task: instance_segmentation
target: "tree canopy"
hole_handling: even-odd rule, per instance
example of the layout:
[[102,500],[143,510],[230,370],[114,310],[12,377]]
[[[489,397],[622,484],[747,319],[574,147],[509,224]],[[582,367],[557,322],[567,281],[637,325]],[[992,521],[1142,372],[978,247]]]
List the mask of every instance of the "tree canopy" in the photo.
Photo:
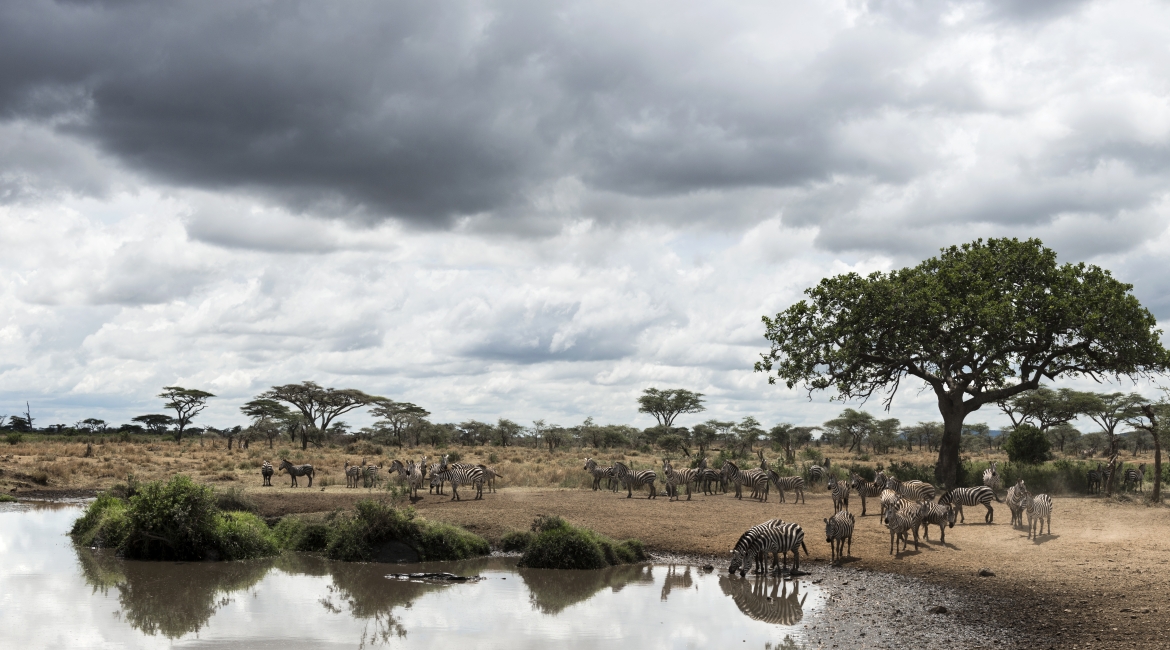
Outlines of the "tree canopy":
[[754,366],[757,371],[769,373],[769,382],[782,381],[791,389],[800,383],[808,392],[833,389],[838,400],[867,399],[881,392],[887,409],[905,378],[919,379],[936,394],[944,425],[935,477],[949,488],[957,486],[963,418],[983,405],[1006,400],[1019,393],[1038,388],[1042,379],[1084,375],[1094,378],[1144,376],[1170,368],[1170,353],[1162,346],[1155,319],[1131,293],[1131,287],[1095,265],[1057,263],[1056,254],[1038,240],[990,239],[948,248],[916,266],[862,277],[854,272],[827,278],[805,292],[807,297],[772,318],[764,316],[765,336],[772,346]]
[[638,399],[640,405],[639,412],[651,414],[657,421],[659,426],[671,427],[677,416],[686,413],[696,413],[705,410],[703,403],[703,394],[694,392],[684,389],[672,389],[660,390],[656,388],[646,388]]
[[206,408],[208,399],[216,396],[208,392],[196,389],[189,389],[178,386],[168,386],[157,396],[168,401],[163,408],[176,410],[175,425],[175,441],[180,443],[185,430],[193,417]]
[[369,395],[357,389],[343,389],[325,388],[312,381],[305,381],[299,384],[276,386],[262,394],[259,398],[284,402],[299,410],[303,417],[304,421],[299,428],[301,433],[302,449],[306,449],[310,435],[319,435],[329,430],[330,423],[339,415],[376,402],[386,401],[385,398]]

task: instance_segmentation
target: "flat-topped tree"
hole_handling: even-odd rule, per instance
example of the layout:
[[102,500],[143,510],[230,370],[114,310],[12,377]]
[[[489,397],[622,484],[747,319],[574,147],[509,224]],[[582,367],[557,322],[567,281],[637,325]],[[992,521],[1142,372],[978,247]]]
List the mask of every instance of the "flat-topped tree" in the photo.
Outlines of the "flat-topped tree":
[[757,371],[770,373],[769,383],[781,378],[790,389],[800,383],[809,391],[835,389],[837,400],[866,399],[882,391],[887,410],[904,378],[920,378],[936,395],[944,426],[935,477],[950,489],[958,484],[962,425],[966,416],[986,404],[1000,402],[1024,391],[1037,389],[1042,378],[1086,375],[1095,379],[1145,376],[1170,369],[1170,353],[1162,346],[1155,319],[1131,293],[1132,285],[1119,282],[1097,265],[1057,264],[1056,253],[1037,240],[993,239],[952,247],[914,267],[866,276],[850,273],[824,279],[805,293],[808,297],[772,318],[762,317],[771,348],[754,367]]
[[157,396],[168,401],[163,408],[176,410],[174,421],[176,427],[174,432],[176,443],[180,443],[184,433],[192,418],[206,408],[208,399],[216,396],[208,392],[196,389],[188,389],[178,386],[164,387],[164,392]]
[[686,413],[696,413],[705,410],[703,404],[703,394],[694,392],[684,389],[672,389],[660,390],[656,388],[646,388],[638,399],[639,405],[639,412],[651,414],[657,421],[659,426],[669,428],[673,426],[673,422],[677,416]]
[[385,400],[385,398],[369,395],[357,389],[343,389],[325,388],[312,381],[305,381],[299,384],[276,386],[260,395],[258,399],[267,399],[288,403],[303,415],[305,426],[300,426],[302,450],[307,449],[310,435],[322,433],[328,431],[330,423],[339,415],[367,405]]

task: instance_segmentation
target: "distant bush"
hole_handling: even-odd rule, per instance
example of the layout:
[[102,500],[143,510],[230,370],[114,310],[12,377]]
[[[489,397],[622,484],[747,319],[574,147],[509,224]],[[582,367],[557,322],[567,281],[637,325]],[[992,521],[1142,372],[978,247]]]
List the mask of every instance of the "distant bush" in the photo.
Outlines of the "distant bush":
[[17,499],[8,494],[0,494],[0,503],[11,502],[17,501]]
[[902,482],[913,480],[917,480],[933,484],[934,478],[934,466],[925,464],[920,465],[905,461],[894,460],[889,463],[886,473],[893,476]]
[[1027,424],[1021,424],[1013,429],[1003,444],[1003,448],[1011,462],[1036,465],[1049,459],[1051,445],[1045,434],[1037,427]]
[[510,531],[503,536],[500,541],[500,547],[503,552],[522,552],[526,550],[536,535],[529,531]]
[[823,460],[823,455],[820,450],[812,447],[807,447],[801,451],[801,456],[806,460],[808,460],[818,464]]
[[603,568],[608,566],[638,562],[646,558],[644,548],[639,540],[616,541],[587,529],[573,526],[559,517],[553,516],[549,517],[541,516],[534,521],[532,528],[533,538],[531,538],[518,565],[531,568],[572,569],[582,570]]
[[354,515],[334,518],[325,553],[328,558],[345,561],[368,561],[374,558],[379,546],[388,542],[401,542],[417,551],[421,559],[426,561],[459,560],[490,553],[490,546],[485,539],[461,528],[445,524],[416,520],[413,508],[400,509],[387,504],[371,500],[363,500],[356,503]]
[[462,456],[457,450],[453,450],[446,454],[448,462],[453,463],[459,462],[462,458]]
[[17,432],[13,432],[6,435],[5,440],[8,444],[13,445],[20,443],[23,439],[23,435]]
[[216,548],[219,554],[219,559],[228,560],[250,559],[278,554],[281,550],[273,534],[263,520],[248,512],[227,512],[220,515],[216,521]]

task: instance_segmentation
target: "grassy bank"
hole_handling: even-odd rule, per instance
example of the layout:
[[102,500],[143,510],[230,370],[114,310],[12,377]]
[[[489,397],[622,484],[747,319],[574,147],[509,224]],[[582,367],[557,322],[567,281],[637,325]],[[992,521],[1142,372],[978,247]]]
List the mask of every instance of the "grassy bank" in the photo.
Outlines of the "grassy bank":
[[557,516],[540,516],[534,522],[530,531],[509,533],[500,542],[505,551],[523,551],[519,566],[529,568],[562,569],[598,569],[606,567],[643,561],[647,558],[642,543],[637,540],[616,541],[586,528],[574,526]]

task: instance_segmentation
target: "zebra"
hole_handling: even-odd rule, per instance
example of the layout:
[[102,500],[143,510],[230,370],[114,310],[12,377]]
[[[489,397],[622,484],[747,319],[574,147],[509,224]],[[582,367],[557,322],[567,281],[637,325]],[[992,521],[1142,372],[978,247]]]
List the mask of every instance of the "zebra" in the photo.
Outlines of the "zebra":
[[1136,468],[1132,468],[1126,469],[1123,475],[1123,483],[1126,490],[1132,490],[1134,483],[1138,485],[1139,491],[1144,492],[1144,476],[1146,465],[1143,463]]
[[308,487],[311,488],[314,474],[314,469],[311,464],[293,465],[286,459],[281,458],[280,471],[286,471],[290,474],[291,482],[290,487],[298,487],[297,476],[308,476]]
[[861,499],[863,511],[861,516],[865,516],[867,509],[867,498],[874,497],[880,497],[884,488],[884,476],[882,481],[867,482],[858,474],[852,473],[850,478],[849,487],[858,493]]
[[985,517],[985,523],[989,524],[993,523],[994,511],[990,503],[993,498],[998,502],[1002,502],[989,487],[983,485],[966,488],[962,487],[956,488],[945,493],[939,498],[939,504],[951,504],[957,508],[961,523],[965,523],[965,518],[963,512],[963,506],[983,505],[987,510]]
[[886,488],[882,490],[880,497],[881,509],[880,513],[884,520],[884,516],[887,511],[891,509],[897,509],[903,501],[903,498],[894,490]]
[[888,508],[883,515],[883,521],[890,532],[890,554],[896,554],[895,549],[899,540],[902,544],[902,550],[905,551],[908,546],[908,532],[914,530],[915,547],[918,552],[917,518],[912,512],[897,508]]
[[379,471],[383,467],[379,464],[375,464],[371,463],[364,468],[364,475],[363,486],[369,488],[377,488],[380,481]]
[[[1051,515],[1053,503],[1051,497],[1046,494],[1041,494],[1033,497],[1029,494],[1025,494],[1024,501],[1024,505],[1027,512],[1029,529],[1029,538],[1036,538],[1043,533],[1045,518],[1048,523],[1048,534],[1051,535]],[[1039,534],[1036,533],[1036,524],[1039,523]]]
[[766,495],[770,479],[766,472],[759,470],[742,471],[731,461],[725,461],[721,470],[724,478],[730,483],[735,485],[736,498],[742,499],[742,485],[749,485],[753,486],[753,495],[762,492]]
[[350,465],[347,460],[345,461],[344,472],[346,476],[347,484],[347,488],[354,488],[358,487],[358,483],[362,473],[362,468],[365,464],[365,459],[362,459],[361,463],[357,465]]
[[763,545],[762,540],[763,532],[768,528],[782,525],[783,521],[779,519],[773,519],[752,527],[744,532],[731,550],[732,558],[728,571],[732,575],[738,570],[743,578],[747,570],[746,564],[750,559],[754,559],[755,568],[754,573],[763,573],[766,559],[763,554],[754,550]]
[[886,477],[886,488],[896,491],[902,497],[915,501],[930,501],[934,500],[936,493],[935,488],[931,485],[922,481],[913,480],[902,482],[895,477]]
[[812,486],[817,484],[828,475],[822,466],[813,464],[808,470],[809,478],[809,482]]
[[[795,476],[781,477],[777,476],[774,480],[777,486],[781,491],[780,498],[781,503],[785,503],[784,489],[794,490],[794,503],[799,499],[801,503],[805,502],[804,492],[805,482],[801,476]],[[847,502],[847,494],[846,496],[846,504]]]
[[846,542],[848,542],[848,553],[851,558],[851,543],[855,520],[854,516],[846,510],[840,510],[834,514],[831,519],[827,518],[823,520],[826,525],[826,540],[831,548],[831,562],[842,560]]
[[273,465],[266,459],[262,463],[261,467],[262,481],[262,486],[271,486],[271,478],[274,473]]
[[[729,574],[739,570],[742,578],[746,573],[746,562],[754,557],[758,573],[763,567],[769,554],[773,557],[772,570],[787,570],[787,554],[791,551],[794,556],[794,563],[791,575],[799,571],[800,548],[803,548],[807,557],[809,552],[804,542],[804,531],[799,524],[782,522],[778,518],[752,528],[748,532],[756,531],[744,544],[738,543],[732,551],[733,557],[729,570]],[[781,557],[783,558],[783,566],[777,566]]]
[[479,466],[471,466],[451,464],[446,464],[445,459],[437,475],[441,480],[450,482],[453,495],[450,500],[461,500],[458,491],[458,485],[473,485],[476,489],[476,500],[483,499],[483,485],[485,478],[483,469]]
[[827,487],[831,493],[835,512],[844,510],[848,511],[849,492],[849,488],[846,484],[839,482],[835,476],[829,475],[827,479]]
[[688,498],[687,501],[691,500],[691,483],[696,482],[698,472],[696,469],[686,468],[679,470],[674,470],[668,459],[663,459],[663,470],[664,480],[670,500],[678,500],[678,492],[677,488],[681,481],[685,487]]
[[1023,517],[1025,509],[1023,503],[1027,490],[1023,479],[1019,479],[1015,485],[1008,489],[1005,497],[1005,501],[1009,508],[1012,514],[1011,526],[1023,526]]
[[726,493],[726,480],[722,473],[714,469],[707,467],[700,468],[699,480],[704,494],[718,494],[721,487]]
[[657,489],[655,483],[657,476],[655,472],[651,470],[645,470],[635,471],[631,470],[623,463],[619,462],[615,462],[614,467],[614,475],[627,489],[628,493],[627,498],[632,498],[632,488],[647,485],[649,486],[649,494],[647,498],[656,498],[657,494]]
[[419,462],[410,461],[406,468],[407,472],[408,484],[411,491],[411,498],[416,498],[425,478],[426,466],[427,457],[423,456]]
[[1087,478],[1087,490],[1089,494],[1098,493],[1100,492],[1103,484],[1103,475],[1102,464],[1098,461],[1096,468],[1088,470],[1086,480]]
[[1001,487],[1001,480],[997,470],[998,461],[992,461],[989,467],[985,469],[982,475],[983,484],[993,490],[993,492]]
[[612,467],[600,467],[595,460],[587,457],[583,469],[592,475],[592,488],[595,492],[600,489],[600,483],[603,478],[607,478]]
[[923,531],[923,539],[928,541],[929,529],[930,525],[938,525],[940,529],[940,542],[945,545],[945,529],[949,527],[952,529],[955,523],[956,513],[955,508],[948,505],[926,502],[922,502],[922,516],[921,527]]
[[492,493],[496,491],[494,484],[495,478],[503,478],[493,467],[483,464],[477,465],[484,470],[485,481],[488,487],[489,493]]

